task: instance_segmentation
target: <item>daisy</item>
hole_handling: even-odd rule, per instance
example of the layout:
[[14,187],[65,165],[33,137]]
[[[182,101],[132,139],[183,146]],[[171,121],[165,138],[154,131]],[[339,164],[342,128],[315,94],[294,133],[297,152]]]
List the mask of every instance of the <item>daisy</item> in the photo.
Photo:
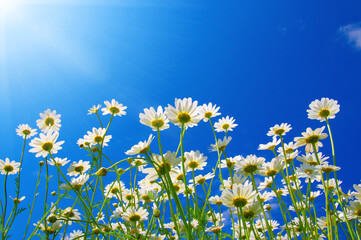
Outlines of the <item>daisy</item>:
[[256,197],[257,193],[257,192],[253,190],[253,187],[251,182],[247,181],[243,184],[234,184],[232,187],[232,191],[228,189],[226,189],[222,192],[221,199],[224,205],[228,207],[233,207],[240,208],[245,206],[249,203]]
[[319,100],[318,99],[314,101],[309,105],[310,109],[307,110],[309,119],[315,119],[320,120],[320,122],[326,121],[326,117],[327,119],[331,119],[335,118],[335,114],[339,112],[340,110],[340,104],[339,106],[337,100],[335,100],[327,98],[321,98],[323,99]]
[[215,204],[219,206],[223,204],[223,202],[221,198],[221,196],[220,198],[217,194],[216,196],[213,196],[209,198],[209,202],[213,204]]
[[267,188],[272,188],[273,181],[272,177],[266,177],[263,182],[261,182],[259,187],[258,188],[259,190],[263,190]]
[[57,154],[58,150],[62,149],[61,145],[65,142],[64,141],[60,141],[56,143],[57,137],[58,139],[59,133],[57,132],[53,132],[52,130],[48,130],[46,134],[40,133],[39,138],[37,137],[32,140],[29,145],[34,148],[29,150],[29,152],[36,153],[36,157],[40,157],[40,156],[44,157],[48,156],[49,152],[52,154]]
[[24,139],[27,138],[27,139],[32,137],[33,136],[37,134],[37,130],[35,129],[29,128],[31,127],[27,124],[20,124],[16,130],[18,136],[20,136],[24,138]]
[[332,172],[340,170],[340,167],[334,166],[335,165],[330,165],[326,162],[321,165],[317,165],[316,168],[318,171],[328,174]]
[[285,157],[283,152],[278,155],[278,158],[282,161],[287,162],[285,163],[291,164],[296,157],[298,156],[299,152],[300,151],[296,150],[294,152],[286,154],[286,157]]
[[218,145],[218,151],[224,151],[227,145],[228,145],[232,138],[231,137],[227,137],[225,136],[223,140],[219,139],[218,140],[217,144],[213,144],[209,145],[211,146],[210,151],[217,151],[217,145]]
[[49,165],[56,166],[60,166],[58,167],[66,165],[70,160],[67,160],[67,158],[62,158],[64,159],[56,157],[54,159],[50,160],[47,161]]
[[[173,167],[177,166],[181,161],[181,158],[176,158],[176,154],[177,153],[168,151],[163,157],[164,157],[164,162],[162,156],[156,154],[152,154],[152,157],[151,157],[153,161],[155,166],[150,168],[145,168],[142,173],[146,173],[149,180],[155,180],[159,178],[158,173],[161,175],[164,175],[171,172],[174,172]],[[175,174],[177,173],[176,171]]]
[[221,168],[233,168],[236,163],[241,161],[242,160],[242,156],[240,155],[238,155],[234,157],[230,157],[226,159],[221,160]]
[[[204,175],[199,175],[195,177],[195,181],[197,185],[198,184],[203,185],[206,181],[207,180],[212,179],[215,175],[212,173],[207,173],[207,174],[203,176]],[[190,183],[193,183],[193,179],[192,180],[191,178]]]
[[321,176],[314,165],[310,165],[310,164],[305,163],[298,167],[296,169],[297,173],[299,178],[306,178],[305,182],[308,183],[310,179],[311,181],[312,184],[315,180],[317,181],[321,181]]
[[361,185],[358,185],[354,184],[353,186],[356,192],[352,192],[352,196],[353,196],[357,199],[361,201]]
[[277,123],[273,128],[272,126],[267,134],[269,136],[281,136],[288,132],[292,129],[290,124],[286,123],[283,123],[279,125]]
[[1,174],[6,175],[12,175],[18,173],[20,165],[21,164],[14,161],[10,161],[9,158],[5,158],[5,161],[4,161],[0,159],[0,168]]
[[[292,154],[297,148],[297,146],[295,146],[294,142],[291,142],[287,144],[284,144],[284,147],[286,154]],[[282,146],[278,148],[277,151],[279,154],[283,154],[284,152],[283,153],[283,148]]]
[[234,123],[235,121],[236,120],[232,118],[234,117],[229,118],[229,116],[224,117],[220,119],[214,124],[215,130],[215,131],[220,132],[224,132],[233,131],[233,128],[237,127],[239,125]]
[[250,221],[258,217],[262,212],[261,206],[259,202],[258,201],[254,201],[253,203],[247,205],[242,208],[243,216],[246,221]]
[[[301,162],[310,164],[311,165],[318,165],[318,162],[315,153],[307,153],[306,155],[298,156],[296,159]],[[324,161],[330,158],[325,156],[320,152],[318,152],[317,155],[319,159],[321,164],[326,163],[328,162],[326,161]]]
[[123,110],[127,109],[127,107],[120,103],[119,103],[114,99],[112,99],[111,102],[107,101],[106,101],[103,103],[107,106],[106,107],[101,109],[101,110],[103,113],[103,115],[111,114],[115,116],[119,116],[126,115],[126,112]]
[[285,168],[285,165],[283,161],[278,158],[273,158],[271,162],[264,163],[261,168],[260,171],[260,173],[261,175],[270,177],[274,176]]
[[321,191],[317,190],[319,191],[311,191],[309,199],[310,201],[314,201],[316,197],[320,196],[322,194]]
[[222,229],[224,226],[224,224],[216,223],[218,224],[215,224],[209,227],[204,231],[207,232],[211,232],[217,234],[219,234],[222,230]]
[[75,162],[75,161],[69,166],[67,175],[72,176],[76,176],[84,173],[90,169],[90,163],[91,162],[87,161],[80,160],[79,162]]
[[203,121],[206,122],[211,118],[213,117],[220,116],[218,115],[222,114],[217,111],[221,108],[219,107],[217,107],[211,103],[210,102],[207,106],[207,104],[203,104],[203,105],[198,107],[199,114],[203,117]]
[[[328,190],[330,191],[334,191],[332,190],[336,189],[336,182],[334,178],[332,178],[327,181],[325,181],[326,186],[328,186]],[[316,186],[318,187],[316,188],[324,190],[324,185],[322,184],[320,184]],[[338,180],[337,179],[338,186],[341,185],[342,181]]]
[[195,152],[193,151],[189,152],[185,152],[184,154],[185,158],[185,165],[188,169],[187,168],[187,172],[190,171],[199,170],[203,170],[204,168],[207,164],[206,159],[207,161],[207,157],[202,154],[198,151]]
[[357,218],[361,218],[361,202],[358,200],[354,201],[352,201],[351,200],[350,205],[346,206],[350,211],[351,209],[351,213],[350,215],[352,219]]
[[143,113],[139,113],[140,122],[144,125],[151,127],[153,131],[169,129],[169,121],[165,114],[164,114],[162,106],[158,106],[157,111],[152,107],[148,108],[150,109],[145,108]]
[[101,106],[100,104],[96,105],[92,105],[94,106],[88,110],[88,115],[95,114],[97,114]]
[[108,146],[107,142],[108,143],[112,137],[113,136],[109,135],[105,136],[107,130],[104,128],[98,128],[93,127],[92,132],[88,131],[87,132],[88,135],[84,137],[90,142],[90,145],[94,145],[101,144],[104,146]]
[[150,136],[149,135],[148,140],[143,142],[141,141],[136,145],[134,145],[131,149],[126,152],[125,153],[125,154],[130,155],[142,154],[146,154],[150,149],[150,145],[154,138],[154,137],[151,133]]
[[37,122],[37,125],[42,132],[46,133],[50,130],[57,132],[59,131],[61,126],[60,122],[61,122],[60,118],[61,116],[60,114],[56,114],[56,110],[52,111],[49,109],[47,109],[44,113],[40,113],[40,115],[41,119],[39,119],[35,122]]
[[279,139],[277,141],[277,138],[273,138],[272,142],[270,142],[266,144],[260,144],[258,148],[258,150],[269,150],[274,151],[275,147],[282,141]]
[[65,209],[61,216],[65,218],[66,219],[67,219],[69,225],[73,224],[72,223],[71,219],[72,220],[81,220],[81,216],[80,218],[81,213],[77,210],[79,209],[74,209],[71,207],[69,207]]
[[254,155],[249,155],[242,161],[241,161],[235,165],[235,168],[236,172],[244,176],[245,177],[252,175],[260,174],[259,173],[261,169],[261,165],[265,162],[265,159],[262,157],[257,157]]
[[220,185],[220,190],[228,189],[232,189],[233,184],[243,184],[246,180],[247,179],[242,176],[243,175],[234,174],[233,179],[230,177],[227,178],[229,179],[224,179],[223,181],[223,185]]
[[67,240],[81,239],[79,238],[85,235],[84,234],[81,230],[73,230],[72,234],[71,232],[70,235],[71,236],[64,238]]
[[180,127],[184,126],[186,128],[196,126],[201,119],[201,116],[198,114],[197,101],[192,101],[192,98],[184,98],[183,100],[175,98],[175,103],[175,107],[174,107],[169,104],[168,103],[168,107],[165,108],[165,113],[166,115],[169,119],[169,121],[176,125]]
[[306,130],[307,131],[302,133],[303,137],[297,137],[293,140],[297,143],[295,145],[298,147],[306,145],[305,151],[307,152],[305,153],[314,152],[313,145],[314,144],[316,148],[317,153],[318,152],[318,148],[323,146],[323,145],[319,140],[325,139],[328,135],[326,133],[322,133],[323,129],[324,131],[325,126],[323,126],[323,127],[315,129],[314,132],[311,128],[307,128]]
[[108,197],[106,198],[115,198],[120,196],[119,194],[124,191],[125,187],[125,184],[121,181],[114,181],[106,186],[104,191],[104,195]]
[[121,216],[122,219],[127,222],[134,222],[143,221],[147,220],[148,214],[148,213],[145,209],[141,208],[137,210],[133,208],[130,208],[126,210]]
[[60,189],[65,190],[70,190],[74,188],[75,190],[79,191],[84,185],[88,180],[89,179],[89,175],[83,174],[76,178],[72,178],[70,184],[64,183],[60,185]]

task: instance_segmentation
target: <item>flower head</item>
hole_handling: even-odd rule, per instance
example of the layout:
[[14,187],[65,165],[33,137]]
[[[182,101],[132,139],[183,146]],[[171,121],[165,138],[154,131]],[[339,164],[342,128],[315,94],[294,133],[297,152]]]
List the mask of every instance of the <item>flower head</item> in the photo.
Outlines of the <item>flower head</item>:
[[323,127],[315,129],[314,132],[311,128],[307,128],[305,132],[302,133],[303,137],[297,137],[293,140],[297,143],[294,144],[298,147],[306,145],[305,152],[306,150],[306,153],[312,152],[314,151],[313,146],[314,143],[317,151],[318,151],[318,148],[323,146],[323,145],[319,140],[325,139],[328,135],[326,133],[322,133],[325,127],[324,125]]
[[235,119],[233,117],[229,118],[229,116],[227,116],[220,119],[219,120],[219,121],[214,124],[215,130],[215,131],[220,132],[224,132],[233,131],[233,129],[239,124],[235,124]]
[[231,140],[233,138],[229,137],[226,137],[226,135],[222,141],[222,139],[218,139],[218,140],[217,144],[213,144],[209,145],[211,146],[210,151],[224,151],[227,146]]
[[152,107],[148,108],[150,109],[145,108],[143,113],[139,113],[140,122],[144,125],[151,127],[153,131],[169,129],[169,121],[165,114],[164,114],[162,106],[158,106],[157,111]]
[[249,155],[242,161],[238,162],[235,166],[236,172],[246,177],[252,175],[252,174],[255,175],[259,173],[261,169],[261,165],[265,162],[265,159],[262,157],[257,157],[254,155]]
[[169,104],[168,103],[168,107],[165,108],[165,113],[167,117],[168,117],[170,122],[180,127],[184,126],[186,128],[196,126],[201,119],[201,116],[199,115],[197,106],[198,102],[196,101],[192,101],[192,98],[184,98],[183,100],[175,98],[175,102],[175,107],[174,107]]
[[37,130],[35,129],[29,128],[31,127],[27,124],[20,124],[16,130],[18,136],[20,136],[24,138],[26,137],[28,139],[37,134]]
[[141,141],[136,145],[134,145],[131,149],[126,152],[125,153],[125,154],[130,155],[142,154],[146,154],[150,149],[150,145],[154,138],[154,137],[151,133],[150,135],[146,141]]
[[49,109],[47,109],[44,113],[40,113],[40,115],[41,119],[39,119],[35,122],[37,122],[37,125],[40,129],[42,131],[45,133],[46,133],[50,130],[57,132],[59,131],[61,126],[60,122],[61,122],[60,118],[61,116],[60,114],[56,114],[56,110],[52,111]]
[[20,163],[18,163],[14,161],[10,161],[9,158],[6,158],[5,161],[4,161],[0,159],[0,168],[1,174],[6,175],[10,175],[18,173],[19,169]]
[[224,205],[228,207],[234,207],[238,208],[243,207],[250,203],[257,196],[257,192],[253,190],[253,188],[252,183],[247,180],[244,184],[234,184],[232,187],[232,191],[228,189],[225,189],[222,193],[221,199]]
[[198,107],[199,114],[203,117],[203,121],[206,122],[211,118],[214,117],[218,116],[222,113],[219,113],[218,111],[220,107],[216,107],[218,106],[211,104],[213,103],[209,103],[207,106],[207,104],[203,104],[203,105]]
[[60,166],[58,167],[66,165],[70,160],[67,160],[67,158],[62,158],[64,159],[56,157],[54,159],[48,160],[48,164],[54,166]]
[[79,162],[75,162],[75,161],[69,166],[67,175],[71,176],[75,176],[83,174],[90,169],[90,163],[91,162],[87,161],[80,160]]
[[277,123],[273,128],[272,126],[267,134],[269,136],[281,136],[288,132],[292,129],[290,124],[286,123],[283,123],[279,125]]
[[103,110],[103,115],[112,114],[115,116],[119,116],[126,115],[126,112],[124,111],[127,107],[120,103],[119,103],[114,99],[112,99],[111,102],[107,101],[106,101],[103,103],[107,106],[106,107],[101,109],[102,112]]
[[309,105],[310,109],[307,110],[309,119],[315,119],[320,120],[320,122],[326,121],[326,117],[327,119],[331,119],[335,118],[335,114],[339,112],[340,110],[340,106],[337,101],[332,99],[326,98],[321,98],[323,99],[319,100],[318,99],[314,101]]
[[52,154],[57,154],[58,150],[62,149],[61,145],[65,142],[63,141],[55,142],[58,138],[59,134],[58,132],[53,132],[52,130],[48,130],[46,134],[40,133],[39,138],[37,137],[32,140],[29,145],[34,148],[29,150],[29,152],[36,153],[36,157],[40,157],[40,156],[44,157],[48,156],[49,152]]
[[100,104],[96,105],[92,105],[94,106],[88,110],[88,115],[99,113],[98,112],[101,106]]
[[93,127],[92,132],[88,131],[87,132],[88,135],[84,137],[90,142],[90,146],[91,145],[103,144],[103,146],[108,146],[107,142],[108,143],[112,137],[113,136],[109,135],[105,136],[106,132],[106,129],[104,128],[98,128]]
[[140,208],[137,210],[133,208],[128,208],[121,216],[121,217],[124,221],[131,222],[137,222],[147,220],[148,214],[148,213],[145,209],[141,208]]

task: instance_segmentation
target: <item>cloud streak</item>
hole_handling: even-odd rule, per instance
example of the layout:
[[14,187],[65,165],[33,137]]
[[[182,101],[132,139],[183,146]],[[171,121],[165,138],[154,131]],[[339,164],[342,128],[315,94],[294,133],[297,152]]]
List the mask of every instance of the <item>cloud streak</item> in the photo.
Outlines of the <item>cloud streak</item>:
[[361,49],[361,23],[356,23],[358,24],[350,24],[340,27],[339,30],[341,33],[345,35],[348,40],[348,42],[358,49]]

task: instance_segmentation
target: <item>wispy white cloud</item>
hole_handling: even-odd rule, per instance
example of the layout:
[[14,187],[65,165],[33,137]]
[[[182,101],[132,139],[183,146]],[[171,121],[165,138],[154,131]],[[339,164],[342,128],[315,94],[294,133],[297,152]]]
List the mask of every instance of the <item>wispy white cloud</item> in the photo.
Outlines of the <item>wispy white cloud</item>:
[[349,43],[353,45],[355,48],[360,49],[361,49],[361,23],[356,23],[358,24],[350,24],[340,27],[339,30],[342,33],[347,37]]

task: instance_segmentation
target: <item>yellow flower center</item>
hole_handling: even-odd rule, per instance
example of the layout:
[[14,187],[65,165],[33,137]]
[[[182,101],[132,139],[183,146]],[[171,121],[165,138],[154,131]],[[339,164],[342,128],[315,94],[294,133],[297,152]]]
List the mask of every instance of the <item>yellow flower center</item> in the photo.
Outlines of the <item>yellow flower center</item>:
[[28,130],[26,129],[21,132],[26,136],[30,134],[31,132]]
[[248,202],[248,200],[246,198],[242,197],[235,197],[232,202],[232,204],[236,207],[241,207],[245,206]]
[[55,120],[53,118],[49,117],[45,119],[45,125],[48,126],[53,126],[55,122]]
[[81,165],[76,167],[75,166],[74,171],[78,173],[82,173],[84,169],[84,166]]
[[140,220],[141,218],[141,216],[137,214],[133,214],[135,215],[131,215],[129,218],[130,221],[135,222]]
[[119,108],[114,106],[113,106],[109,108],[109,110],[112,114],[116,114],[120,112]]
[[170,164],[166,162],[167,163],[163,163],[159,164],[158,171],[159,174],[162,175],[166,174],[167,173],[171,170],[171,166]]
[[103,137],[98,135],[94,137],[94,141],[97,143],[101,143],[103,139]]
[[273,169],[269,170],[266,172],[267,177],[268,176],[274,176],[278,173],[277,170]]
[[222,129],[227,130],[231,127],[230,126],[228,123],[226,123],[222,125]]
[[319,114],[320,117],[325,118],[329,116],[330,115],[330,111],[328,109],[324,109],[320,111]]
[[119,188],[115,187],[113,188],[109,191],[113,194],[119,193],[120,192]]
[[245,210],[244,212],[243,210],[243,215],[246,220],[249,220],[254,217],[254,212],[250,210]]
[[256,171],[258,168],[256,165],[249,165],[245,167],[244,170],[244,171],[248,173],[252,173]]
[[305,142],[308,144],[314,144],[318,142],[319,140],[319,135],[312,135],[308,137],[305,139]]
[[160,128],[164,125],[164,121],[161,119],[155,119],[151,121],[151,125],[156,128]]
[[51,142],[46,142],[42,144],[42,148],[43,150],[48,152],[49,151],[53,148],[53,143]]
[[188,163],[188,167],[191,167],[189,168],[194,169],[198,167],[199,165],[200,164],[196,161],[191,161]]
[[191,118],[192,117],[188,114],[190,113],[184,112],[180,113],[179,113],[177,118],[180,123],[186,123],[190,122]]
[[206,179],[205,178],[201,178],[197,180],[197,183],[202,185],[203,184],[205,183]]
[[13,171],[14,169],[15,168],[11,165],[4,165],[3,170],[8,173]]
[[313,170],[311,169],[306,169],[304,172],[309,175],[313,173]]
[[285,130],[281,128],[282,129],[279,129],[275,130],[275,134],[278,135],[282,135],[285,131]]
[[211,118],[213,114],[211,113],[213,112],[206,112],[204,115],[205,118]]

